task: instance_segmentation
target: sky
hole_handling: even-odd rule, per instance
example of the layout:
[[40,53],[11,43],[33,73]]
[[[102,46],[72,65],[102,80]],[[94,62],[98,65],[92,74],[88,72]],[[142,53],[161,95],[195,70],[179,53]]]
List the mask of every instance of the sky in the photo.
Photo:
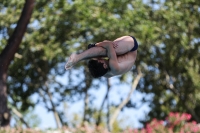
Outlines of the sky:
[[[145,119],[145,114],[150,110],[147,104],[143,104],[139,109],[133,109],[127,108],[125,109],[119,114],[118,119],[123,121],[122,127],[127,127],[127,126],[135,128],[143,127],[142,126],[139,122],[139,119]],[[119,84],[117,84],[119,81],[117,77],[113,77],[115,78],[111,78],[111,87],[112,85],[109,95],[109,100],[110,104],[112,102],[119,103],[121,98],[126,98],[130,89],[130,85],[124,84],[117,85]],[[37,105],[35,109],[34,110],[34,114],[37,114],[41,121],[40,125],[39,126],[40,129],[44,130],[48,128],[56,128],[56,125],[53,113],[49,112],[41,105]],[[68,104],[68,110],[65,111],[67,118],[72,120],[73,118],[72,117],[74,113],[79,114],[82,116],[83,112],[84,105],[83,104],[83,100],[80,100],[80,101],[73,104],[66,103]],[[90,89],[90,93],[94,95],[95,95],[96,99],[95,98],[94,104],[96,108],[100,108],[103,99],[106,93],[107,88],[106,88],[103,83],[98,90]],[[143,96],[145,96],[146,95],[142,94],[136,90],[135,90],[132,95],[131,97],[132,101],[139,103]],[[63,77],[58,77],[59,80],[63,80],[64,83],[63,79],[67,78],[66,75]],[[35,100],[39,97],[36,95],[32,96],[33,100]],[[11,123],[11,127],[15,122],[14,119],[12,119]]]

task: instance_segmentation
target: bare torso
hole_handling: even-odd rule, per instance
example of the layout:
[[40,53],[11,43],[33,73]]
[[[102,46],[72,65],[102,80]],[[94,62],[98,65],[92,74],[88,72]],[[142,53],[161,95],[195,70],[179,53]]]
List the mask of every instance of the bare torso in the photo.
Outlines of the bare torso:
[[116,72],[111,71],[107,72],[104,76],[109,78],[110,77],[123,74],[129,71],[130,71],[134,64],[137,56],[137,50],[133,51],[130,50],[134,47],[134,41],[132,37],[128,36],[124,36],[122,37],[121,37],[113,41],[114,43],[118,44],[118,47],[116,48],[115,49],[116,54],[118,55],[117,57],[118,63],[120,67],[120,71]]

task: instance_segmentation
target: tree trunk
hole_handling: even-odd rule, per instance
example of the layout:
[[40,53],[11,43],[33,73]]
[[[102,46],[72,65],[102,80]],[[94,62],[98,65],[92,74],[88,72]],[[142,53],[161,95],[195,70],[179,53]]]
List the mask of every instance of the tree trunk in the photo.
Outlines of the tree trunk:
[[10,62],[13,60],[14,56],[18,49],[23,37],[32,14],[33,9],[35,0],[26,0],[24,7],[21,14],[20,18],[14,31],[10,38],[9,37],[8,43],[0,55],[0,126],[8,126],[10,122],[10,112],[7,106],[7,88],[6,84],[7,78],[7,72]]
[[[98,117],[96,123],[97,128],[98,127],[102,121],[101,120],[101,114],[103,110],[104,105],[107,99],[108,102],[108,97],[108,96],[110,88],[110,79],[107,79],[107,91],[102,103],[99,111],[98,112]],[[107,116],[109,115],[109,107],[108,110]],[[107,119],[110,119],[108,118],[108,116]],[[108,120],[106,120],[108,121],[110,120]],[[110,103],[108,103],[108,104],[109,104]]]
[[89,106],[88,108],[89,100],[88,89],[86,89],[85,92],[84,105],[84,112],[83,116],[82,125],[84,125],[84,122],[87,121],[87,116],[88,110]]
[[[109,124],[110,122],[110,109],[109,100],[109,96],[108,94],[106,99],[107,99],[107,127],[108,131],[111,131]],[[110,77],[108,80],[107,78],[107,82],[108,92],[106,93],[110,93],[109,92],[111,86],[110,81]]]
[[134,80],[133,85],[132,83],[132,87],[129,93],[128,94],[128,95],[120,104],[114,112],[109,122],[109,124],[110,128],[108,129],[112,130],[112,126],[114,122],[119,114],[122,108],[127,104],[130,99],[133,92],[136,88],[139,82],[142,77],[143,76],[141,72],[139,71],[138,75],[137,76]]
[[0,127],[3,126],[3,127],[9,125],[10,121],[10,112],[7,106],[7,100],[6,85],[6,80],[7,76],[6,72],[2,72],[2,68],[0,71]]
[[[84,73],[85,77],[86,75],[85,80],[86,85],[83,89],[85,95],[84,102],[84,110],[83,117],[81,125],[84,126],[84,122],[89,120],[88,116],[89,106],[89,92],[88,92],[92,81],[91,80],[90,75],[89,77],[88,72],[87,68],[85,72],[84,70]],[[85,65],[86,67],[86,64]]]

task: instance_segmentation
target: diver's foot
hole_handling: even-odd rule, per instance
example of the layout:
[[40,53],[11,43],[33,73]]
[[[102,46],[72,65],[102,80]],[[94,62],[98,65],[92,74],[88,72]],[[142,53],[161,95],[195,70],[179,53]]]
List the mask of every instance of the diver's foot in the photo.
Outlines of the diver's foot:
[[72,54],[71,55],[68,60],[65,66],[66,71],[67,70],[72,68],[73,66],[73,64],[74,66],[76,62],[75,58],[76,54],[74,53]]

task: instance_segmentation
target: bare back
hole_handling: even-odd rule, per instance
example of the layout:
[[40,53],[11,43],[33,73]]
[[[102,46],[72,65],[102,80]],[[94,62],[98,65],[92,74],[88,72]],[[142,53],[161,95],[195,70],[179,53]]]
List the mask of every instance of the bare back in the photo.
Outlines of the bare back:
[[137,56],[137,50],[133,51],[130,50],[134,47],[134,41],[132,37],[128,36],[124,36],[119,38],[115,39],[117,40],[112,41],[118,45],[117,49],[116,47],[115,50],[115,51],[118,56],[117,57],[118,62],[120,69],[120,71],[116,72],[110,71],[105,75],[103,76],[107,77],[111,77],[116,75],[120,75],[125,73],[129,71],[130,71],[134,64]]

